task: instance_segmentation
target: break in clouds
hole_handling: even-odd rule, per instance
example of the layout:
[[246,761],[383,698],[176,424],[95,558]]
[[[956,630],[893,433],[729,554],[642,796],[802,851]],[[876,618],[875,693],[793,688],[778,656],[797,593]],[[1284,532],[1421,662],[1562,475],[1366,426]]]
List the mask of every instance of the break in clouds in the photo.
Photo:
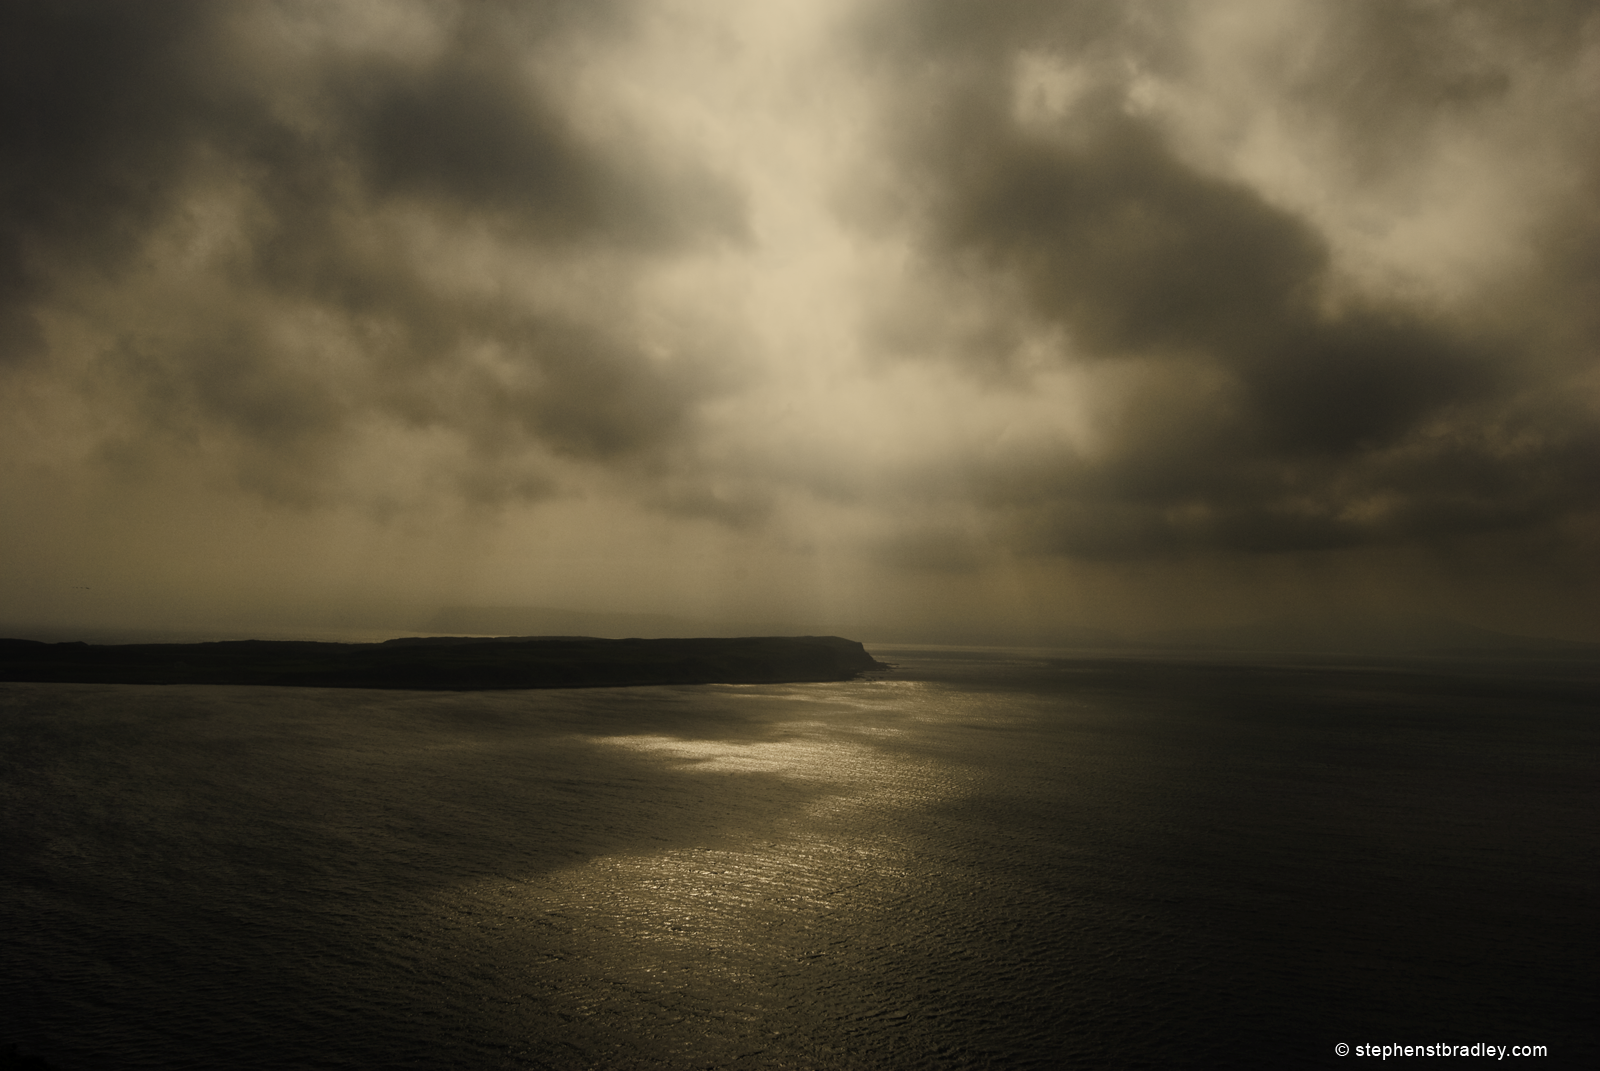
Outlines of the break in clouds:
[[285,509],[402,518],[446,510],[527,510],[597,498],[642,515],[754,530],[789,548],[846,547],[894,567],[974,568],[997,556],[1087,560],[1421,546],[1492,532],[1551,539],[1593,525],[1600,479],[1595,351],[1600,274],[1600,20],[1589,3],[935,1],[894,3],[60,2],[4,4],[0,352],[13,480],[176,482]]

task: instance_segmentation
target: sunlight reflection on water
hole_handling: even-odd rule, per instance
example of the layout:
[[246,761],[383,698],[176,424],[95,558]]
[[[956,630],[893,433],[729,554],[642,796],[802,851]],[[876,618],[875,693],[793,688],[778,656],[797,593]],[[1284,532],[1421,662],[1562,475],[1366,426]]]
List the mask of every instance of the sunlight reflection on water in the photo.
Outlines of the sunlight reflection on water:
[[[614,1052],[608,1060],[670,1063],[675,1052],[693,1052],[719,1066],[744,1059],[766,1066],[857,1066],[850,1040],[923,1011],[938,1014],[917,991],[918,977],[884,975],[880,958],[887,950],[918,943],[921,928],[956,934],[964,927],[930,914],[948,899],[918,897],[917,853],[903,822],[907,815],[971,790],[974,778],[957,763],[931,761],[893,748],[918,722],[956,719],[965,704],[905,702],[922,688],[911,682],[872,682],[797,693],[775,688],[763,694],[742,690],[741,699],[759,699],[772,713],[765,740],[696,739],[652,733],[593,737],[593,742],[657,758],[693,780],[688,790],[707,794],[697,803],[740,811],[737,835],[712,837],[703,845],[609,855],[518,882],[485,882],[456,890],[445,899],[522,922],[497,930],[503,950],[516,946],[543,978],[560,977],[547,994],[573,1045],[603,1047],[605,1038],[627,1037],[630,1055]],[[773,777],[802,789],[803,795],[770,795]]]
[[1482,698],[1474,680],[1338,669],[1268,669],[983,658],[914,664],[902,677],[805,686],[724,686],[446,694],[243,688],[11,685],[0,687],[0,776],[8,865],[0,875],[0,918],[14,962],[0,992],[66,1067],[160,1067],[762,1068],[1037,1067],[1224,1062],[1239,1035],[1270,1039],[1281,1067],[1324,1025],[1508,1024],[1541,1041],[1575,1021],[1589,966],[1570,937],[1590,920],[1587,819],[1592,809],[1593,695],[1508,680]]
[[811,780],[836,780],[843,768],[849,768],[861,762],[863,748],[823,741],[785,741],[761,743],[733,743],[721,741],[689,740],[661,736],[644,735],[595,738],[596,742],[659,755],[674,760],[686,770],[708,773],[727,771],[771,773],[787,777]]

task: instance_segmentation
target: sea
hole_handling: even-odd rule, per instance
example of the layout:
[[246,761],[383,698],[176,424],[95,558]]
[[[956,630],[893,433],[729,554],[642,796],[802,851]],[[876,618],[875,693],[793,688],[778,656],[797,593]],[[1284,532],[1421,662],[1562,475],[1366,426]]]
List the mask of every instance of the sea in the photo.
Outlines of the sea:
[[1540,1067],[1600,1066],[1597,916],[1600,903],[1600,666],[1596,662],[1158,657],[1035,649],[869,648],[892,667],[851,682],[458,692],[0,683],[0,1043],[65,1071],[100,1069],[754,1069],[1314,1067],[1374,1062],[1357,1046],[1468,1046],[1544,1046]]

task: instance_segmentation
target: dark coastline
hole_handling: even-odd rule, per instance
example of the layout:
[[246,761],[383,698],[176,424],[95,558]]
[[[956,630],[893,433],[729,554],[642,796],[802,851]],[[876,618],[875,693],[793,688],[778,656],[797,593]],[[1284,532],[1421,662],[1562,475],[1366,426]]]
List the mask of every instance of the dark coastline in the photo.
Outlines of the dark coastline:
[[100,645],[0,639],[0,681],[23,682],[131,684],[212,684],[470,691],[474,690],[716,683],[783,683],[851,680],[864,671],[883,668],[858,642],[831,636],[670,639],[600,639],[584,637],[406,638],[366,644],[254,640],[185,644],[134,644]]

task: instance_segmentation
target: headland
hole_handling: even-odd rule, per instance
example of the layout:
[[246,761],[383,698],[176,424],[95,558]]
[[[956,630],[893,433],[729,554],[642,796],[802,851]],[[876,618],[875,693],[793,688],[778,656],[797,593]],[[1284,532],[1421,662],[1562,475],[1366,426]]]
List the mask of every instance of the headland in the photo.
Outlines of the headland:
[[778,683],[850,680],[865,671],[884,668],[859,642],[832,636],[669,639],[601,639],[586,637],[413,637],[373,643],[250,640],[184,644],[124,644],[48,643],[0,638],[0,681],[129,684],[216,684],[435,690],[471,690],[727,683]]

